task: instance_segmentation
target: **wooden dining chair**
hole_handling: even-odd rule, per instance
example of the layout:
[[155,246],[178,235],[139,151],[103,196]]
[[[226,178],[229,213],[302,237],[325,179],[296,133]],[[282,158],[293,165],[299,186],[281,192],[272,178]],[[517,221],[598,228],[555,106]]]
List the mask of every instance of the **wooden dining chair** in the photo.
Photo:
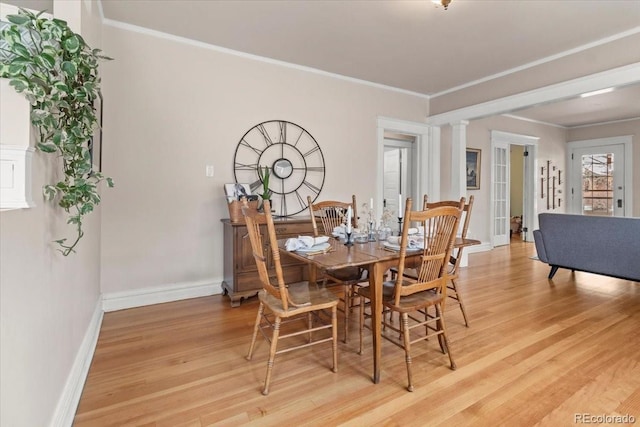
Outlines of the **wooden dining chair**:
[[[453,300],[459,307],[463,316],[465,326],[469,328],[469,321],[461,295],[458,291],[456,281],[459,276],[459,268],[462,257],[464,247],[453,247],[449,262],[449,281],[447,285],[448,290],[447,297]],[[474,202],[474,196],[470,195],[468,203],[464,204],[463,212],[462,229],[459,236],[466,240],[469,227],[472,209]],[[423,201],[423,210],[449,206],[454,207],[458,206],[460,202],[452,200],[433,202],[428,202],[428,196],[424,194]],[[411,278],[416,278],[416,273],[415,269],[405,268],[404,275]],[[397,273],[393,269],[392,274]]]
[[[356,229],[357,223],[357,207],[355,195],[352,195],[352,202],[328,201],[323,201],[313,204],[311,197],[308,197],[308,202],[314,236],[315,237],[322,235],[331,236],[335,227],[342,225],[344,223],[349,205],[352,209],[352,227]],[[322,279],[326,279],[326,285],[334,284],[343,286],[342,296],[340,299],[342,303],[342,310],[344,313],[344,343],[348,341],[349,320],[351,311],[353,307],[353,300],[354,290],[356,286],[366,280],[363,276],[365,270],[359,267],[348,267],[334,270],[324,271]]]
[[[459,306],[465,322],[465,326],[469,328],[469,323],[468,318],[461,295],[458,291],[456,281],[459,276],[459,268],[461,261],[464,247],[453,248],[449,263],[449,277],[447,297],[455,301]],[[462,239],[466,239],[467,237],[474,200],[474,196],[470,195],[468,203],[464,204],[463,212],[462,229],[460,235]],[[428,202],[427,194],[425,195],[423,209],[431,209],[444,206],[455,206],[459,203],[456,201],[450,201]]]
[[[399,258],[395,280],[383,283],[382,302],[384,310],[399,313],[401,321],[398,326],[383,315],[382,337],[404,349],[408,380],[407,390],[413,391],[411,345],[434,335],[438,337],[441,350],[449,356],[451,370],[456,368],[446,333],[444,315],[448,275],[448,262],[464,205],[464,198],[457,207],[442,207],[418,211],[411,211],[412,201],[409,197],[406,203]],[[404,271],[409,239],[408,230],[413,223],[424,226],[422,249],[416,278],[405,277]],[[364,299],[371,299],[371,288],[358,288],[361,297],[360,308],[360,353],[362,353],[363,337],[365,325]],[[435,307],[435,316],[427,311],[431,307]]]
[[[247,359],[251,360],[259,330],[270,344],[266,376],[262,394],[268,395],[270,382],[275,356],[281,353],[331,341],[333,354],[332,371],[337,373],[337,312],[338,298],[324,287],[318,287],[316,283],[302,282],[285,284],[275,230],[269,201],[264,200],[264,213],[260,213],[246,205],[241,208],[246,224],[254,257],[263,289],[258,294],[260,302]],[[266,252],[270,251],[276,277],[270,277]],[[269,247],[264,247],[261,229],[266,227],[269,239]],[[292,344],[285,348],[278,350],[279,340],[288,339]],[[331,330],[331,335],[321,334],[319,338],[312,339],[312,332],[316,335],[321,330]],[[326,311],[330,311],[331,318],[327,319]],[[265,331],[269,329],[273,332],[269,335]],[[308,340],[301,339],[306,333]],[[287,330],[281,329],[285,325]]]

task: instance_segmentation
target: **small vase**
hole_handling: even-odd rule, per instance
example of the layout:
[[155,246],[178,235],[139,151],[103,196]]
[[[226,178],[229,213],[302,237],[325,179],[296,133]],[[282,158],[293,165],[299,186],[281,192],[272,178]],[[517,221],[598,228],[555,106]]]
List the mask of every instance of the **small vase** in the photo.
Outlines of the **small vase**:
[[257,211],[260,212],[264,212],[264,200],[269,200],[270,203],[270,199],[266,199],[258,198]]

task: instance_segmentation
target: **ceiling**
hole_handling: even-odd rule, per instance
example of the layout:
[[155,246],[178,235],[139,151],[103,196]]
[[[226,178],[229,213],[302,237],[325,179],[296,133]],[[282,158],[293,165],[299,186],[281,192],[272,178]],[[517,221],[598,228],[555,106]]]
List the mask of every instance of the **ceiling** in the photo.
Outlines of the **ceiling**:
[[[434,96],[469,83],[490,78],[602,40],[640,31],[640,0],[453,0],[447,11],[427,0],[397,1],[273,0],[244,1],[142,0],[101,0],[104,18],[271,59],[425,95]],[[640,117],[640,75],[639,83],[604,95],[568,100],[513,112],[517,116],[568,127]],[[5,2],[39,9],[50,8],[51,0],[1,0]]]

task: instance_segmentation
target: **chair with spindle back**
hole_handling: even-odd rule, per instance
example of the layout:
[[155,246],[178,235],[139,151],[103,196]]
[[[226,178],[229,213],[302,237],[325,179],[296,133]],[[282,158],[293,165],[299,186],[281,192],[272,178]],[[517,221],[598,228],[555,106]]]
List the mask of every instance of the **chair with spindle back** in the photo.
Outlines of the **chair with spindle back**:
[[[419,211],[411,211],[412,201],[409,197],[406,202],[397,273],[393,281],[383,282],[382,302],[384,310],[399,313],[401,320],[399,327],[382,315],[383,329],[382,337],[404,349],[408,381],[407,389],[413,392],[411,346],[420,341],[426,340],[427,336],[437,335],[441,350],[448,354],[451,368],[456,369],[446,333],[444,314],[448,275],[448,262],[464,204],[464,199],[455,207],[442,207]],[[404,275],[404,264],[408,249],[410,223],[423,225],[422,248],[414,249],[421,252],[416,278],[409,278]],[[364,299],[371,299],[371,288],[364,287],[357,290],[361,297],[360,308],[360,354],[362,351],[363,335],[365,326]],[[427,311],[431,306],[435,307],[435,315],[431,315]]]
[[[274,359],[277,354],[331,341],[333,350],[333,372],[337,372],[337,312],[338,298],[324,287],[318,287],[316,283],[300,282],[287,284],[284,280],[275,230],[269,201],[264,200],[264,214],[245,205],[242,209],[248,232],[254,257],[263,289],[258,294],[260,302],[247,359],[251,361],[258,331],[270,342],[270,348],[263,394],[268,395]],[[299,341],[304,334],[308,334],[308,341],[298,342],[278,351],[279,340],[290,338]],[[266,252],[270,251],[275,269],[275,279],[269,276]],[[260,225],[266,226],[270,246],[264,247]],[[312,341],[312,331],[316,334],[323,330],[331,330],[330,336],[322,335]],[[285,333],[280,328],[286,324],[292,324],[292,330]],[[331,312],[331,320],[326,319],[326,310]],[[272,330],[271,336],[264,332],[267,328]],[[318,325],[314,325],[314,320],[319,321]],[[294,323],[299,326],[293,328]]]
[[[314,236],[317,237],[323,235],[331,236],[335,228],[343,224],[345,220],[348,208],[351,207],[352,211],[352,227],[356,229],[357,221],[357,207],[355,195],[352,195],[352,202],[330,201],[322,201],[314,204],[309,196],[308,202]],[[354,290],[357,285],[367,279],[363,277],[364,269],[357,267],[347,267],[335,270],[325,271],[323,275],[328,285],[335,284],[343,286],[343,295],[341,299],[343,306],[342,310],[344,313],[344,343],[348,341],[349,318],[352,307]]]
[[[459,276],[459,267],[461,262],[464,246],[453,247],[449,262],[449,279],[447,297],[455,301],[459,306],[464,320],[465,326],[469,326],[468,318],[462,298],[458,291],[456,281]],[[470,195],[468,203],[464,205],[463,211],[464,219],[462,222],[461,239],[466,239],[470,221],[474,200],[474,196]],[[439,207],[449,206],[454,207],[459,205],[459,201],[452,200],[433,202],[428,202],[428,196],[424,194],[423,201],[423,210],[431,209]],[[404,270],[404,275],[411,278],[415,278],[416,274],[415,270],[409,268]],[[392,269],[392,276],[396,273],[395,269]]]

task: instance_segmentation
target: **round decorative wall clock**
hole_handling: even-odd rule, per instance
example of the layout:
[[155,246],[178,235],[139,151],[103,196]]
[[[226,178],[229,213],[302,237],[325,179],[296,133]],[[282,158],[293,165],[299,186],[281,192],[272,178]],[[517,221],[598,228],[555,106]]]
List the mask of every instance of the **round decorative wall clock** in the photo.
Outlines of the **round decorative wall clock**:
[[283,217],[297,214],[308,208],[307,196],[311,196],[312,201],[316,200],[323,186],[325,177],[325,167],[323,154],[316,140],[304,128],[294,123],[280,120],[264,121],[254,126],[245,133],[238,143],[234,156],[234,177],[237,183],[248,183],[253,194],[261,193],[262,182],[260,170],[264,170],[265,165],[270,169],[269,189],[271,190],[271,205],[275,215]]

